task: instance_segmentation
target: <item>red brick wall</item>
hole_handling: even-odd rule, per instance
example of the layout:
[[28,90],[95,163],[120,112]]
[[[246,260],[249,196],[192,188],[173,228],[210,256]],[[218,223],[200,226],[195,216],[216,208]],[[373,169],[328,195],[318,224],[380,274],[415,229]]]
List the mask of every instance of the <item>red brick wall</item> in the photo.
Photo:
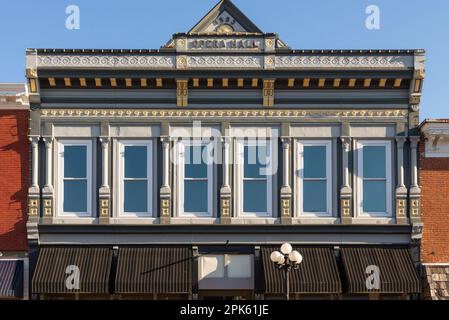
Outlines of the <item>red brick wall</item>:
[[420,183],[422,190],[422,211],[424,227],[421,250],[422,254],[422,262],[427,263],[438,263],[449,262],[449,158],[425,158],[424,145],[424,141],[421,141],[419,149],[420,155]]
[[0,110],[0,251],[27,251],[26,221],[27,209],[27,198],[29,175],[29,145],[27,136],[28,134],[28,122],[29,112],[26,110]]

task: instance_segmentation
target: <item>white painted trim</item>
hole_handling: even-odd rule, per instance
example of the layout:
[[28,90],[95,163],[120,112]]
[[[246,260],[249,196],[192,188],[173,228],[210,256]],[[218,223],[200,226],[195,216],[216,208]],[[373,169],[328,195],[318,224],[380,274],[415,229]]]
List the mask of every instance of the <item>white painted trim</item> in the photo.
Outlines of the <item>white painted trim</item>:
[[[58,170],[57,177],[57,184],[58,188],[57,197],[57,217],[94,217],[93,194],[93,166],[94,160],[92,151],[93,147],[92,140],[71,140],[59,139],[57,145],[57,166]],[[86,204],[87,212],[64,212],[64,162],[63,155],[65,146],[86,146],[86,171],[87,191]]]
[[214,189],[215,182],[214,175],[215,159],[210,157],[207,161],[207,204],[208,212],[184,212],[184,193],[185,171],[185,148],[192,146],[206,146],[207,150],[207,155],[210,155],[211,151],[216,150],[216,147],[213,140],[207,139],[199,140],[184,139],[176,142],[175,148],[175,152],[178,163],[176,163],[176,174],[175,179],[176,183],[177,199],[176,209],[177,217],[184,218],[209,218],[214,216]]
[[273,204],[274,196],[273,192],[274,188],[273,184],[274,180],[273,178],[274,174],[270,175],[267,175],[267,212],[244,212],[243,207],[244,193],[243,195],[244,159],[244,146],[255,146],[263,141],[267,144],[270,151],[271,158],[268,166],[266,167],[269,172],[273,173],[274,152],[278,150],[273,150],[273,143],[272,139],[262,140],[263,139],[253,140],[245,140],[242,138],[238,138],[235,140],[236,178],[236,203],[237,205],[236,216],[240,218],[269,218],[273,217]]
[[[333,195],[332,188],[333,184],[332,163],[333,154],[332,149],[332,140],[296,140],[297,147],[295,150],[295,176],[297,191],[295,194],[296,200],[296,212],[295,216],[303,218],[312,217],[333,217]],[[326,150],[326,201],[326,212],[307,212],[303,211],[303,185],[304,179],[303,174],[304,160],[303,151],[305,146],[325,146]]]
[[[354,198],[356,211],[355,220],[365,218],[391,218],[393,213],[392,202],[392,185],[393,181],[392,176],[392,144],[390,140],[359,140],[355,142],[355,159],[357,163],[356,186],[356,194]],[[382,213],[377,212],[371,213],[363,211],[363,146],[380,146],[385,147],[386,151],[385,155],[386,157],[385,161],[386,169],[386,212]]]
[[[131,218],[153,217],[153,140],[119,140],[117,144],[118,148],[118,169],[119,175],[117,199],[118,207],[118,218]],[[146,176],[147,184],[147,212],[124,212],[124,168],[125,170],[124,161],[124,148],[127,146],[143,146],[147,147],[147,178]]]

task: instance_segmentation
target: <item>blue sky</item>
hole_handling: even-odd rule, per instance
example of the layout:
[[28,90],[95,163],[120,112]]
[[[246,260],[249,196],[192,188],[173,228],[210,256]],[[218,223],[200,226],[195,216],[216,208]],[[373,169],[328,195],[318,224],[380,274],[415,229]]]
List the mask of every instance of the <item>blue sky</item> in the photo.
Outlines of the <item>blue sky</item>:
[[[426,75],[421,110],[421,118],[449,117],[449,91],[447,87],[449,70],[449,0],[443,0],[298,0],[233,0],[236,5],[265,32],[277,32],[294,49],[411,49],[422,48],[427,50]],[[158,48],[168,40],[173,33],[188,31],[219,0],[130,0],[124,1],[102,0],[38,0],[17,0],[0,2],[0,82],[15,82],[24,81],[25,48]],[[79,6],[81,15],[81,30],[69,30],[65,29],[66,7],[73,4]],[[376,5],[380,8],[381,30],[368,30],[365,26],[365,8],[370,5]]]

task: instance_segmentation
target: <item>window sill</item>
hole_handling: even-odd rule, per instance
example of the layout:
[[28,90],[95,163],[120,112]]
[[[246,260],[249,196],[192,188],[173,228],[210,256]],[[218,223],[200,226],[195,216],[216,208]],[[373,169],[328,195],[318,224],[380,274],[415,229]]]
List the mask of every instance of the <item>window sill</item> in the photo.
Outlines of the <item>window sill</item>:
[[45,221],[52,221],[49,223],[54,224],[97,224],[98,222],[98,218],[88,217],[62,217],[58,216],[60,217],[53,217],[47,220],[47,218],[43,217],[44,222]]
[[353,217],[352,220],[352,224],[395,224],[395,219],[391,217]]
[[196,225],[203,224],[218,224],[220,219],[213,217],[173,217],[169,220],[171,224],[192,224]]
[[309,217],[296,217],[292,218],[292,224],[338,224],[340,223],[340,219],[335,217],[327,217],[311,216]]
[[132,218],[128,217],[116,217],[114,218],[110,218],[109,220],[109,224],[123,225],[136,224],[143,224],[141,225],[150,224],[156,224],[160,223],[158,218],[150,217],[145,218],[139,217]]
[[271,224],[277,224],[281,223],[279,218],[265,217],[234,217],[232,218],[231,219],[231,224],[251,224],[255,225],[260,224],[258,225]]

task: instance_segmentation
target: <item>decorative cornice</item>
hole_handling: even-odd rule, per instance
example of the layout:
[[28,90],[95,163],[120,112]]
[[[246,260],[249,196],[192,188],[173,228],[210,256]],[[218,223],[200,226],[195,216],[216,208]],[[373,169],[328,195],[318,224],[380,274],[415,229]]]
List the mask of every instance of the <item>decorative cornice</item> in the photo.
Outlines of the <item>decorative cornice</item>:
[[268,54],[238,55],[229,55],[230,52],[223,52],[227,55],[204,54],[184,55],[180,58],[176,55],[146,54],[129,54],[125,55],[115,54],[62,54],[58,55],[52,54],[40,54],[37,58],[37,68],[109,68],[132,69],[231,69],[240,68],[263,69],[302,69],[306,68],[329,69],[387,69],[408,70],[414,67],[414,56],[394,55],[325,55],[321,54],[311,55],[272,55]]
[[396,109],[364,110],[269,110],[247,109],[224,110],[184,109],[177,110],[157,109],[42,109],[41,112],[42,117],[51,118],[58,118],[62,117],[71,118],[113,118],[117,117],[122,118],[140,118],[144,117],[151,118],[250,118],[393,118],[402,118],[407,117],[409,111]]

